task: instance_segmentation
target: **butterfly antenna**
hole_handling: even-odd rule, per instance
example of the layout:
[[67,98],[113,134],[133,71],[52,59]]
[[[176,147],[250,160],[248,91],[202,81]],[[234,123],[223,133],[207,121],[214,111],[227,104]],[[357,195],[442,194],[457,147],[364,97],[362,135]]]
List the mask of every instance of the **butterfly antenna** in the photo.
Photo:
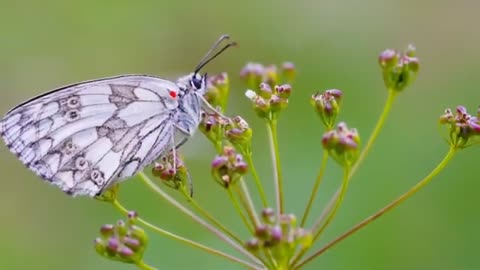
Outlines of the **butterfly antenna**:
[[236,46],[238,44],[235,42],[230,42],[223,46],[218,52],[214,53],[214,52],[220,45],[223,41],[231,39],[229,35],[222,35],[212,46],[201,60],[197,66],[194,71],[194,74],[198,73],[203,67],[227,49],[232,46]]

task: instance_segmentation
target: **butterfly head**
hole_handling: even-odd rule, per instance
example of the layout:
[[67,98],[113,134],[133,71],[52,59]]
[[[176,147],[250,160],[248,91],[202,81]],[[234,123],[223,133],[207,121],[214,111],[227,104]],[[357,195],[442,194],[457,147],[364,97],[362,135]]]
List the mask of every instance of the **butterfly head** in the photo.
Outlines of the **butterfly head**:
[[177,80],[177,85],[179,86],[180,90],[181,91],[180,96],[184,95],[188,93],[194,93],[202,95],[205,93],[207,81],[207,74],[202,75],[198,73],[192,73],[190,74],[182,77]]

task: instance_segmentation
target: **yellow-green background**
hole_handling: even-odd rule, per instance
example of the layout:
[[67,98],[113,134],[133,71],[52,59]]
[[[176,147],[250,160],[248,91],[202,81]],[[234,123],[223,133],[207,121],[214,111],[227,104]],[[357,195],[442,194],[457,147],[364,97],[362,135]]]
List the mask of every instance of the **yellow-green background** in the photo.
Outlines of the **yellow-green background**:
[[[25,99],[61,85],[84,80],[125,73],[146,73],[172,78],[191,71],[205,51],[220,34],[228,33],[241,44],[204,69],[210,73],[228,71],[233,84],[228,115],[242,114],[254,128],[255,160],[269,195],[273,195],[265,127],[250,110],[249,103],[243,96],[244,86],[238,82],[238,71],[249,60],[278,64],[285,60],[296,62],[298,74],[288,110],[282,116],[279,128],[280,149],[285,181],[287,210],[300,215],[320,162],[322,126],[308,104],[312,92],[330,88],[340,88],[345,94],[341,119],[358,128],[365,142],[373,128],[386,97],[376,58],[379,52],[388,47],[403,49],[410,41],[416,45],[421,62],[421,71],[415,84],[400,95],[380,137],[353,182],[337,219],[327,231],[325,240],[332,238],[388,202],[415,183],[435,166],[447,149],[437,130],[437,120],[444,108],[464,104],[473,112],[480,103],[478,64],[480,60],[479,3],[467,0],[395,1],[371,0],[319,1],[16,1],[0,0],[0,109],[2,113]],[[478,148],[471,148],[461,152],[432,184],[403,205],[326,253],[306,269],[390,269],[455,269],[462,270],[479,269],[478,250],[480,218],[479,206]],[[108,261],[96,255],[92,243],[101,224],[117,221],[120,216],[109,205],[83,198],[71,199],[26,170],[2,144],[0,156],[0,269],[133,269],[129,266]],[[219,240],[153,195],[139,181],[131,180],[122,185],[121,197],[126,206],[138,210],[143,217],[178,233],[227,251]],[[200,134],[182,149],[193,176],[196,199],[225,223],[247,237],[224,192],[209,178],[209,163],[214,153]],[[151,233],[151,244],[146,254],[146,260],[160,269],[243,269],[239,266]],[[313,212],[318,215],[324,203],[340,182],[340,168],[331,162],[322,192]]]

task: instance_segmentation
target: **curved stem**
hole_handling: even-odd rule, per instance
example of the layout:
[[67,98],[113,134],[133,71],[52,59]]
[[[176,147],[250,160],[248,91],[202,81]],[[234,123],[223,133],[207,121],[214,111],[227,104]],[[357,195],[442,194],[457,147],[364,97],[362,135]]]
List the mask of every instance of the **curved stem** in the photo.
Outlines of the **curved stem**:
[[227,189],[229,197],[235,209],[241,218],[244,224],[250,233],[251,234],[255,233],[254,232],[254,228],[253,230],[252,224],[250,224],[247,218],[241,208],[239,204],[238,200],[235,196],[230,188]]
[[152,266],[149,265],[142,261],[141,261],[137,263],[136,262],[136,266],[140,269],[145,270],[158,270]]
[[268,121],[268,132],[270,144],[272,161],[273,167],[274,182],[275,186],[276,202],[277,220],[279,219],[280,214],[284,213],[283,190],[283,183],[282,179],[280,159],[278,142],[277,133],[277,120],[273,119]]
[[252,156],[252,152],[250,151],[244,154],[249,168],[251,172],[256,185],[260,195],[260,197],[262,201],[263,207],[266,208],[268,207],[268,201],[261,182],[255,167]]
[[[325,222],[316,232],[314,231],[313,241],[311,242],[316,242],[323,232],[333,220],[341,205],[345,196],[348,186],[349,181],[350,167],[349,165],[345,165],[344,169],[344,173],[341,187],[340,188],[340,195],[338,196],[333,209],[332,210],[325,221]],[[291,265],[294,265],[301,259],[308,249],[309,248],[303,248],[292,260],[292,261]]]
[[[393,103],[396,97],[397,92],[392,89],[388,89],[388,96],[382,112],[372,133],[367,143],[361,152],[358,159],[353,166],[350,172],[349,179],[353,176],[356,171],[367,155],[370,149],[378,136],[380,131],[383,127],[390,112],[392,107],[393,107]],[[315,229],[318,228],[332,208],[334,203],[337,199],[340,193],[340,187],[331,199],[327,204],[327,205],[313,226],[313,230],[317,230]]]
[[304,227],[305,223],[307,219],[313,203],[316,197],[319,188],[322,181],[323,177],[326,167],[328,159],[328,151],[324,151],[319,171],[316,178],[315,182],[306,207],[301,221],[300,227]]
[[390,112],[393,106],[393,104],[398,92],[392,89],[388,89],[388,96],[382,112],[370,137],[367,143],[361,152],[357,160],[351,169],[349,178],[351,178],[354,174],[360,165],[368,154],[373,144],[376,140],[380,132],[383,127]]
[[415,185],[409,190],[384,207],[362,221],[335,239],[330,242],[320,249],[313,254],[303,260],[296,265],[295,270],[300,268],[310,261],[314,259],[341,241],[359,230],[369,224],[397,206],[412,196],[421,189],[425,186],[437,175],[443,170],[448,163],[454,156],[457,150],[458,150],[455,146],[451,146],[448,152],[440,163],[425,177],[419,182]]
[[[160,228],[150,223],[143,219],[138,217],[135,221],[143,226],[162,235],[178,241],[188,245],[192,247],[197,248],[204,251],[217,256],[225,258],[233,262],[236,262],[250,268],[255,269],[255,268],[260,269],[259,265],[255,265],[230,255],[209,247],[196,242],[186,238],[180,236]],[[117,200],[110,201],[114,207],[124,215],[128,215],[128,210]]]
[[231,231],[211,215],[204,209],[191,197],[189,192],[184,188],[186,187],[182,187],[181,190],[182,193],[196,211],[206,219],[214,225],[216,226],[222,231],[237,242],[238,243],[243,245],[243,241]]
[[153,182],[144,172],[140,172],[139,175],[143,182],[153,191],[158,194],[161,198],[165,200],[183,213],[192,218],[196,222],[214,234],[226,243],[233,247],[233,248],[247,257],[256,263],[262,266],[262,263],[259,259],[249,252],[242,246],[238,244],[216,228],[212,226],[204,220],[182,205],[164,191],[157,186]]

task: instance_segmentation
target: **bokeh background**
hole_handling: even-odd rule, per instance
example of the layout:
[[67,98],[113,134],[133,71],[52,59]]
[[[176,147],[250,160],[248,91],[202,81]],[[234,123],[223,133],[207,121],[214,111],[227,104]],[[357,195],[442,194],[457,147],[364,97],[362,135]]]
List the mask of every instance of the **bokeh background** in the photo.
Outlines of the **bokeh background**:
[[[146,73],[173,79],[191,71],[214,40],[222,33],[229,33],[241,45],[217,59],[204,70],[210,73],[225,71],[230,73],[232,89],[228,114],[244,116],[254,128],[254,157],[269,195],[273,195],[266,129],[251,111],[249,102],[243,95],[245,89],[238,79],[239,70],[248,60],[279,64],[286,60],[294,62],[299,70],[289,108],[283,115],[279,126],[282,164],[285,175],[287,211],[301,215],[320,161],[322,128],[320,121],[308,104],[310,96],[314,91],[337,87],[345,92],[341,119],[358,128],[365,142],[383,106],[386,96],[377,61],[378,53],[388,47],[403,49],[411,42],[417,46],[421,64],[418,80],[399,97],[385,127],[367,159],[355,177],[338,217],[326,233],[325,240],[331,239],[405,191],[433,168],[446,152],[447,147],[437,130],[437,119],[445,108],[463,104],[473,112],[480,103],[478,64],[480,60],[479,2],[465,0],[395,1],[372,0],[322,1],[65,1],[12,1],[0,0],[0,109],[2,113],[27,98],[68,83],[126,73]],[[436,269],[479,270],[478,251],[480,216],[479,212],[478,149],[473,147],[461,152],[429,186],[395,210],[327,252],[305,269]],[[92,245],[100,225],[117,221],[121,216],[108,205],[84,198],[73,199],[41,181],[29,171],[2,145],[0,149],[0,269],[133,269],[133,267],[106,260],[96,255]],[[132,180],[122,184],[121,199],[127,207],[138,210],[143,217],[163,227],[206,244],[229,251],[219,240],[159,199],[138,181]],[[193,176],[196,199],[226,224],[248,238],[225,193],[209,177],[209,164],[214,152],[200,134],[190,141],[182,150]],[[151,243],[145,260],[161,269],[243,269],[238,265],[193,249],[150,232]],[[317,215],[340,182],[340,169],[332,162],[314,211]]]

